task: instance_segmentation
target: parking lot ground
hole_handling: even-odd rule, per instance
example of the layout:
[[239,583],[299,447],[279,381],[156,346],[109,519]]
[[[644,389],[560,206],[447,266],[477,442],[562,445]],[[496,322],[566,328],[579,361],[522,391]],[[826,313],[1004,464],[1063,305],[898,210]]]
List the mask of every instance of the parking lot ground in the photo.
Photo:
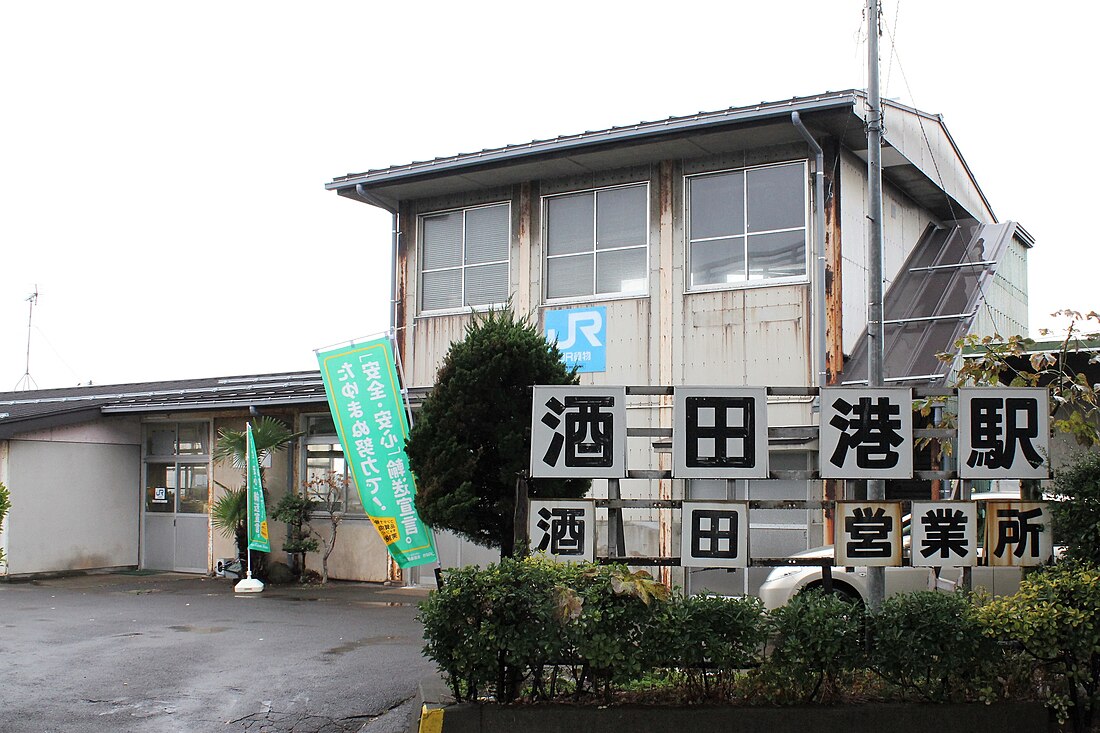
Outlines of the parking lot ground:
[[15,733],[66,731],[169,731],[338,732],[395,728],[395,714],[405,714],[421,678],[432,673],[434,666],[421,655],[422,640],[416,605],[427,591],[374,584],[333,582],[324,587],[270,586],[261,594],[235,594],[231,580],[179,574],[126,574],[114,573],[20,582],[0,582],[0,731]]

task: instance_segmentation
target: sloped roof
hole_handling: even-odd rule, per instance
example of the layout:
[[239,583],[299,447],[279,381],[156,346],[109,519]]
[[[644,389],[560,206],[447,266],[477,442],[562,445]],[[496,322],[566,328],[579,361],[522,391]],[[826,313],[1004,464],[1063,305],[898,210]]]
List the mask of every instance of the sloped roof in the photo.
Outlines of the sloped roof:
[[148,413],[304,404],[326,404],[326,397],[319,371],[297,372],[95,386],[0,393],[0,439],[37,429],[89,420],[101,415],[128,413]]
[[[804,142],[790,121],[791,113],[797,111],[810,131],[828,134],[861,156],[866,148],[865,118],[866,94],[860,90],[845,90],[620,126],[424,160],[335,177],[325,188],[349,198],[395,212],[399,202],[494,188],[529,181],[625,167],[671,159],[683,159],[771,145]],[[994,213],[940,117],[888,100],[882,100],[886,124],[884,136],[883,176],[941,219],[961,218],[961,211],[984,222],[995,222]]]

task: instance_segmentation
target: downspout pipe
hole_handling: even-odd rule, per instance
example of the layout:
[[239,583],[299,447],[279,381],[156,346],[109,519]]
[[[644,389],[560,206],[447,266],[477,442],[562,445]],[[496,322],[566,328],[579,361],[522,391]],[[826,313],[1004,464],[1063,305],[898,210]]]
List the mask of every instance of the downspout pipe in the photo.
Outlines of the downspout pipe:
[[400,235],[400,224],[398,210],[396,206],[391,205],[367,191],[363,184],[356,184],[355,188],[357,196],[365,202],[383,209],[391,213],[392,220],[391,237],[391,275],[389,327],[391,339],[396,339],[398,326],[397,321],[397,281],[398,248]]
[[803,124],[797,111],[792,111],[791,122],[801,134],[815,156],[814,229],[815,248],[814,309],[816,313],[815,323],[818,346],[815,356],[817,379],[817,387],[827,386],[826,359],[827,348],[826,335],[825,275],[826,271],[824,204],[824,161],[823,150]]

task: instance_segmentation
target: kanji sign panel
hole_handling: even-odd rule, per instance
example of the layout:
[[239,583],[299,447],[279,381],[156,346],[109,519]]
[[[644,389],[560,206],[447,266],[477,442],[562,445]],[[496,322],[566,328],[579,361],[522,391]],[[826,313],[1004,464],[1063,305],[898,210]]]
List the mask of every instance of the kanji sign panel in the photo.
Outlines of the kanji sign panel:
[[911,523],[911,542],[910,553],[912,566],[933,566],[952,567],[975,566],[977,562],[978,513],[976,502],[963,501],[919,502],[914,500],[912,504]]
[[997,478],[1044,479],[1049,477],[1049,392],[1044,388],[960,388],[958,430],[959,452],[959,476],[965,479],[993,479]]
[[620,387],[536,386],[533,390],[531,445],[531,476],[537,478],[622,478],[626,476],[626,388]]
[[606,306],[596,306],[594,307],[544,311],[544,328],[547,341],[556,344],[562,355],[563,362],[570,367],[576,366],[579,372],[603,372],[606,368]]
[[682,502],[681,548],[681,567],[728,567],[743,568],[749,565],[749,530],[747,502]]
[[1052,526],[1050,510],[1046,503],[1038,502],[1007,501],[1007,502],[986,502],[985,535],[984,544],[988,566],[1036,566],[1048,561],[1053,556]]
[[674,392],[673,441],[673,478],[768,478],[768,464],[767,392],[765,388],[675,387]]
[[902,511],[900,502],[857,502],[845,501],[836,503],[835,522],[835,564],[839,566],[900,566],[902,562],[902,532],[901,525]]
[[821,388],[820,446],[820,474],[822,478],[855,479],[880,479],[913,478],[913,443],[912,390],[903,388]]
[[559,561],[578,562],[595,560],[595,510],[593,500],[530,500],[528,532],[531,553],[543,553]]

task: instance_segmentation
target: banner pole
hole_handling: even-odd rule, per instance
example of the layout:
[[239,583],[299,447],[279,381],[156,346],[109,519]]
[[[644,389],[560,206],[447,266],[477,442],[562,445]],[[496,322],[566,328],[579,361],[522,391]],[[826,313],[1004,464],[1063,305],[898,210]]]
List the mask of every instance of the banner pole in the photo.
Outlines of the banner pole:
[[[410,431],[413,425],[413,414],[404,372],[403,363],[395,329],[391,328],[388,333],[399,381],[399,387]],[[441,588],[441,574],[442,568],[437,549],[433,570],[437,585],[437,588]],[[434,528],[426,525],[425,526],[431,537],[433,546],[438,548]],[[410,573],[405,574],[406,580],[405,587],[415,587]]]
[[[252,579],[251,547],[252,541],[252,496],[253,482],[251,478],[253,469],[254,445],[250,422],[246,422],[246,482],[245,486],[246,500],[246,519],[249,529],[246,535],[246,547],[247,563],[246,578],[238,582],[234,587],[235,593],[255,593],[262,592],[265,586],[261,581]],[[258,489],[262,492],[262,485],[257,484]]]

